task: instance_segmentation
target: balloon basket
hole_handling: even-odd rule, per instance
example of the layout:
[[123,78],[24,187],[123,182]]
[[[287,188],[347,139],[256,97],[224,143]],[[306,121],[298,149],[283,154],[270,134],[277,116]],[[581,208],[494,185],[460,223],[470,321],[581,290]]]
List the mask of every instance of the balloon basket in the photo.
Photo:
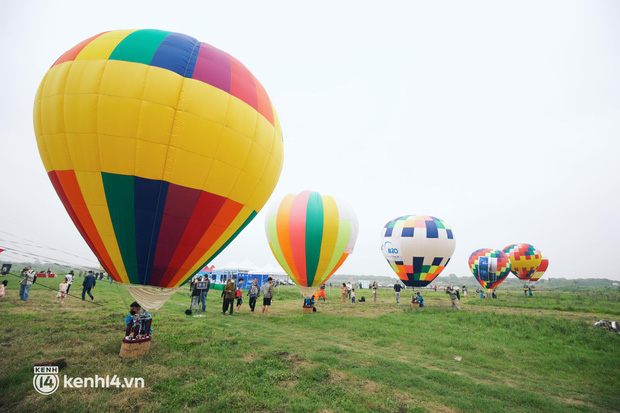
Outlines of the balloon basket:
[[411,305],[413,307],[418,307],[419,309],[419,303],[415,302],[412,302]]
[[148,354],[150,349],[151,337],[137,340],[126,339],[128,338],[123,339],[119,356],[122,358],[130,358],[142,356]]
[[305,314],[313,314],[313,308],[311,307],[302,307],[302,313]]

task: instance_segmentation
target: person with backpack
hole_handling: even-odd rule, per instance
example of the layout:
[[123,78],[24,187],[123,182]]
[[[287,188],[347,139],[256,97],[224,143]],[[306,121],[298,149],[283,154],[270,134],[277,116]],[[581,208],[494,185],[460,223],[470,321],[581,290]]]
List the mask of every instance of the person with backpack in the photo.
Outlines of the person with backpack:
[[250,286],[248,292],[249,300],[249,304],[252,313],[254,312],[257,300],[260,296],[260,288],[258,284],[258,279],[254,278],[253,282]]
[[36,281],[36,275],[32,269],[33,268],[29,266],[24,268],[25,269],[21,272],[20,291],[20,299],[25,302],[27,302],[29,297],[29,292],[31,287]]

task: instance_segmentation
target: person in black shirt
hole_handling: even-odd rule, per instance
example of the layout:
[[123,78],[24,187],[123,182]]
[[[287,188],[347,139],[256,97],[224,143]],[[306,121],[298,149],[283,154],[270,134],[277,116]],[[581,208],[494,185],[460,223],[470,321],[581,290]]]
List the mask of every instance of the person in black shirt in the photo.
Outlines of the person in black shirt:
[[402,288],[402,287],[398,281],[397,281],[395,285],[394,286],[395,295],[397,304],[400,304],[400,292]]

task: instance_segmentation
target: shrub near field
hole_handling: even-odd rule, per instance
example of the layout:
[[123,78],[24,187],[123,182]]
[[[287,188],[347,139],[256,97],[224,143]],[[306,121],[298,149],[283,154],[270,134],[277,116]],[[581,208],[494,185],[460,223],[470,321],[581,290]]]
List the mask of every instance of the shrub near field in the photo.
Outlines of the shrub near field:
[[[445,293],[423,290],[427,307],[413,310],[407,303],[412,293],[407,289],[402,295],[403,307],[396,306],[392,290],[379,290],[379,303],[340,304],[340,290],[328,288],[328,302],[317,304],[318,314],[301,315],[301,299],[295,287],[280,287],[268,317],[250,313],[246,301],[240,314],[222,316],[218,290],[209,292],[205,317],[185,316],[184,311],[189,305],[189,289],[183,286],[154,317],[154,337],[149,355],[132,361],[118,358],[128,304],[133,300],[122,285],[98,282],[93,303],[67,297],[64,307],[54,305],[55,291],[43,289],[43,285],[56,289],[60,280],[40,279],[32,289],[29,303],[18,301],[17,279],[10,277],[8,294],[0,301],[0,342],[11,345],[0,347],[0,387],[2,391],[1,411],[166,411],[313,412],[401,412],[498,411],[517,412],[616,411],[620,403],[619,336],[591,327],[599,319],[617,319],[620,309],[619,290],[586,291],[582,294],[536,291],[534,297],[525,299],[522,294],[501,294],[497,300],[481,300],[471,295],[461,301],[462,311],[451,310]],[[33,368],[37,361],[66,356],[69,366],[60,373],[72,377],[115,375],[121,378],[144,377],[145,388],[79,389],[60,389],[50,396],[41,396],[32,388]],[[358,290],[356,296],[371,299],[370,290]],[[81,279],[76,280],[72,293],[79,296]]]

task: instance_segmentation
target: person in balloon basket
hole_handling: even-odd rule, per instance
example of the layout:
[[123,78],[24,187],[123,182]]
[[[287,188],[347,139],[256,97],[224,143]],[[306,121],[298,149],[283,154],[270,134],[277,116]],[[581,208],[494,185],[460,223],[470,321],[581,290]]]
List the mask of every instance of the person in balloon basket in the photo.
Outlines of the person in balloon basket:
[[240,308],[243,302],[242,292],[243,280],[244,279],[240,279],[235,293],[236,305],[236,313],[239,313]]
[[[143,320],[151,318],[150,312],[142,310],[140,304],[135,300],[130,306],[130,314],[126,316],[125,320],[125,324],[128,325],[134,321],[136,321],[135,316],[138,315],[140,316],[139,320]],[[139,334],[143,335],[147,333],[145,323],[140,328]],[[129,336],[129,337],[133,338],[134,333],[132,331]],[[152,327],[147,334],[152,335]]]
[[36,281],[36,275],[32,268],[33,267],[28,266],[23,269],[20,275],[22,279],[21,278],[20,285],[20,300],[27,302],[29,297],[29,291],[31,287]]
[[94,300],[94,296],[92,295],[91,290],[95,288],[96,284],[96,280],[92,270],[87,272],[89,273],[84,277],[84,278],[82,286],[82,298],[83,302],[85,299],[85,295],[88,294],[88,296],[92,299],[90,300]]
[[223,290],[221,295],[223,298],[223,303],[222,314],[225,315],[227,310],[229,310],[229,315],[233,315],[234,300],[235,298],[237,288],[236,287],[235,279],[231,277],[228,281]]
[[449,294],[451,301],[451,307],[453,308],[460,309],[459,305],[459,301],[460,297],[458,292],[459,291],[452,287],[454,286],[449,286],[447,289],[446,293]]
[[253,282],[250,286],[248,290],[247,296],[249,296],[249,304],[252,313],[254,312],[257,300],[260,296],[260,287],[258,284],[258,279],[254,278]]
[[264,315],[268,315],[268,311],[269,307],[270,306],[273,299],[273,286],[272,279],[270,276],[267,283],[263,286],[263,305],[262,314]]
[[400,292],[402,288],[402,287],[398,281],[397,281],[393,288],[394,288],[395,294],[395,296],[397,304],[400,304]]

